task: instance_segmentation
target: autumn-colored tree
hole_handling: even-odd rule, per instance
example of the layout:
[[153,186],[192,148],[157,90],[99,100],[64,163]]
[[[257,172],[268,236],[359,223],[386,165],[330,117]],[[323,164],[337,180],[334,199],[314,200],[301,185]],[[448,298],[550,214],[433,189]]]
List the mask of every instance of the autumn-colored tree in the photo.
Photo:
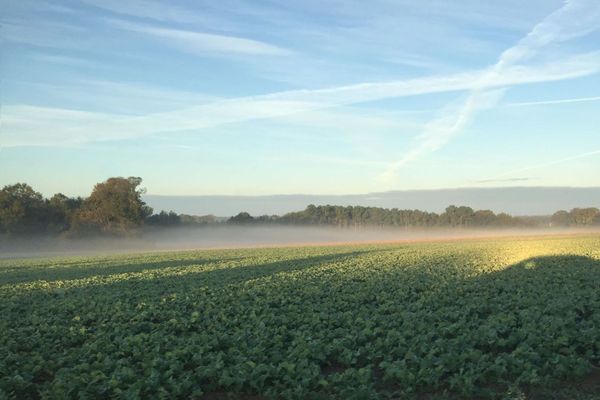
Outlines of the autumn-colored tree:
[[84,201],[80,210],[74,214],[72,231],[79,234],[84,233],[104,233],[121,235],[129,233],[142,226],[146,218],[152,214],[152,209],[142,201],[141,196],[144,192],[143,189],[139,189],[142,179],[138,177],[123,178],[118,176],[101,183],[96,184],[90,196]]
[[600,214],[600,209],[593,207],[587,208],[576,208],[572,209],[570,213],[575,225],[582,226],[588,226],[593,224],[596,222],[597,218]]

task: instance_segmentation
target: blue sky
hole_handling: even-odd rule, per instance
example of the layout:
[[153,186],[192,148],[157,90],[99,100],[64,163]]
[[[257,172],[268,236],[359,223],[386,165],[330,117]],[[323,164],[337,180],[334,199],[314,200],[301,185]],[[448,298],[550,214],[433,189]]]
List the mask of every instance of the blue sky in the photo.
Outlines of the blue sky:
[[235,194],[342,194],[413,189],[513,186],[600,186],[600,2],[592,0],[414,1],[273,1],[7,0],[0,18],[1,61],[0,186],[24,180],[46,195],[61,192],[70,195],[88,195],[93,184],[112,176],[141,176],[149,193],[168,195]]

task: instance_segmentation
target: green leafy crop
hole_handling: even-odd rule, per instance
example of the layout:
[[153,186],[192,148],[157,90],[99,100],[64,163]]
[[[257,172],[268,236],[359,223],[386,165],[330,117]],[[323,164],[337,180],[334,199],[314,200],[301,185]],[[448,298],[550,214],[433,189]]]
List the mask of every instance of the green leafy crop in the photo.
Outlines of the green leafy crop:
[[203,398],[336,399],[419,398],[518,398],[541,388],[581,379],[596,371],[600,358],[600,237],[527,238],[415,244],[202,251],[121,256],[14,260],[0,260],[0,398]]

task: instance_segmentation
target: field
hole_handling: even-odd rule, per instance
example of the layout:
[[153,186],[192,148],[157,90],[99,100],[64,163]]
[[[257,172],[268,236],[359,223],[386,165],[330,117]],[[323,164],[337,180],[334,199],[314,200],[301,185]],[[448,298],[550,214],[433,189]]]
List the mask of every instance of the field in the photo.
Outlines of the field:
[[0,261],[0,398],[98,398],[297,399],[442,398],[599,399],[600,384],[600,235],[593,236],[509,238],[423,243],[221,250],[100,257],[76,257]]

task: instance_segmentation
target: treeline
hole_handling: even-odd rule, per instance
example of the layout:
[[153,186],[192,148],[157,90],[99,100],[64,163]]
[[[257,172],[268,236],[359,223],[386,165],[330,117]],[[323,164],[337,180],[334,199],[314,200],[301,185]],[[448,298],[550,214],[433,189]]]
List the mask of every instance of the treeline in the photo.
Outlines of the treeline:
[[84,236],[90,234],[128,234],[140,228],[153,211],[141,199],[144,190],[138,188],[143,179],[137,177],[121,178],[111,178],[104,182],[95,185],[89,197],[85,198],[78,197],[72,198],[59,193],[47,199],[29,185],[22,183],[4,186],[0,193],[0,232],[10,235],[62,234],[77,236]]
[[580,227],[600,225],[600,210],[596,208],[575,208],[570,211],[561,210],[548,217],[516,217],[503,213],[497,214],[490,210],[477,210],[464,206],[449,206],[440,214],[418,210],[391,209],[375,207],[325,205],[321,206],[309,205],[305,210],[281,215],[266,215],[255,217],[244,211],[228,219],[210,215],[198,216],[162,211],[156,214],[142,199],[144,192],[140,187],[142,179],[138,177],[114,177],[95,185],[89,197],[68,197],[59,193],[48,199],[25,183],[4,186],[0,192],[0,234],[15,235],[51,234],[77,237],[97,234],[126,235],[142,231],[145,226],[156,229],[189,226],[205,226],[223,223],[234,225],[256,225],[265,224],[327,226],[356,229],[369,227],[390,228],[468,227],[485,228],[520,227]]
[[13,236],[50,235],[62,235],[70,237],[76,237],[96,235],[129,235],[141,232],[142,228],[155,226],[159,228],[181,226],[200,226],[222,222],[227,219],[210,215],[198,216],[163,211],[153,215],[153,210],[141,198],[145,191],[140,186],[143,180],[138,177],[114,177],[95,185],[89,197],[68,197],[61,193],[56,194],[49,198],[45,198],[30,186],[24,183],[4,186],[0,192],[0,234]]
[[226,221],[228,218],[218,217],[211,215],[206,215],[200,216],[184,214],[178,214],[172,211],[167,212],[162,210],[160,213],[150,216],[146,221],[149,226],[162,227],[176,227],[187,226],[208,225],[221,223]]
[[468,227],[490,228],[495,227],[538,227],[547,225],[547,217],[514,217],[505,213],[497,214],[490,210],[476,210],[466,206],[448,206],[442,214],[417,210],[392,209],[375,207],[349,206],[337,206],[329,205],[321,206],[309,205],[305,210],[286,214],[282,216],[266,216],[253,217],[245,211],[227,220],[229,224],[245,225],[250,224],[272,224],[334,226],[341,228],[361,229],[366,227],[391,228],[397,228]]
[[587,208],[575,208],[570,211],[560,210],[553,214],[550,220],[550,225],[557,227],[587,226],[600,225],[600,209],[593,207]]
[[575,208],[570,211],[559,210],[550,217],[544,216],[512,216],[506,213],[495,213],[490,210],[476,210],[466,206],[449,206],[440,214],[418,210],[391,209],[375,207],[349,206],[337,206],[329,205],[321,206],[309,205],[304,211],[288,213],[282,216],[266,215],[255,217],[246,212],[242,212],[226,221],[230,224],[242,225],[253,224],[277,224],[300,225],[335,226],[342,228],[387,227],[416,228],[438,227],[463,228],[504,228],[508,227],[531,228],[554,227],[581,227],[600,226],[600,210],[594,207],[584,208]]

